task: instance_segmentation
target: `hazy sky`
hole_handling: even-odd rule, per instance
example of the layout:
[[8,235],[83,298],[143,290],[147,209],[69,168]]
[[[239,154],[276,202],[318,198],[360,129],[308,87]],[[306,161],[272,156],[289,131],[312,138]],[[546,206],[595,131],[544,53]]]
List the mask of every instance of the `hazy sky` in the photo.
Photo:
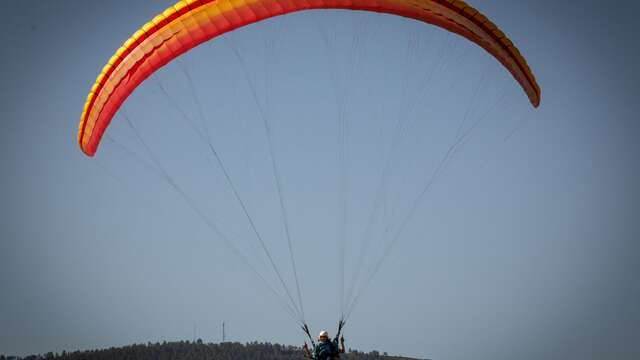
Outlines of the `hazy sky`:
[[[362,238],[370,239],[362,269],[368,271],[406,218],[410,221],[355,308],[345,333],[349,347],[434,359],[636,359],[640,357],[640,243],[640,142],[640,72],[636,67],[640,59],[635,2],[569,1],[469,1],[497,23],[525,55],[542,88],[542,106],[534,111],[520,89],[494,59],[469,43],[434,27],[392,16],[332,11],[294,14],[250,26],[199,47],[150,78],[124,103],[95,158],[85,157],[76,145],[77,124],[86,95],[103,64],[131,33],[174,1],[4,1],[3,6],[0,99],[0,166],[2,173],[0,220],[0,354],[23,354],[117,346],[138,342],[191,339],[220,341],[222,320],[228,324],[228,340],[301,344],[304,338],[279,301],[166,181],[153,163],[153,155],[203,214],[220,228],[276,290],[283,293],[223,175],[193,126],[209,133],[237,189],[294,297],[296,291],[262,116],[272,125],[274,149],[307,320],[315,334],[324,327],[334,334],[340,303],[341,234],[345,234],[347,292]],[[409,219],[411,205],[458,134],[468,134]],[[346,197],[341,197],[340,118],[346,119]],[[362,234],[378,193],[382,194],[369,237]],[[153,154],[148,154],[123,115],[127,115]],[[397,146],[390,150],[397,121],[404,124]],[[389,162],[383,187],[379,185],[386,158]]]

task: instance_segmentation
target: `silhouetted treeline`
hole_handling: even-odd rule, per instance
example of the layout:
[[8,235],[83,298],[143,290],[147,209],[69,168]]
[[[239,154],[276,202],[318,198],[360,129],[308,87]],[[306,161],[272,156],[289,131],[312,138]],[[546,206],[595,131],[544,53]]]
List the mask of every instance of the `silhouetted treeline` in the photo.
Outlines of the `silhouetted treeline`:
[[[21,358],[0,356],[0,360],[40,360],[44,359],[51,360],[271,360],[304,359],[302,351],[300,347],[255,342],[245,344],[229,342],[217,344],[212,343],[206,344],[199,339],[194,342],[187,341],[138,344],[122,347],[97,350],[54,353],[48,353],[44,355],[33,355]],[[365,353],[350,349],[347,353],[342,355],[343,360],[366,360],[381,359],[390,360],[409,359],[397,357],[387,356],[376,351]]]

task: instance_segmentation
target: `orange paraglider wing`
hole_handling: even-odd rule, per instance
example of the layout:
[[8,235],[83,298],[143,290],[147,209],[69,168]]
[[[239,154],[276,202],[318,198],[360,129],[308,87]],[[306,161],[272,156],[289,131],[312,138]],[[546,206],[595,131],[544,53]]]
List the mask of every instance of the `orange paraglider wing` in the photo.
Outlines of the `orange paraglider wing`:
[[199,44],[231,30],[272,17],[298,11],[313,9],[344,9],[368,11],[398,15],[438,26],[460,35],[479,45],[500,61],[519,83],[535,108],[540,104],[540,89],[525,60],[510,40],[486,17],[462,1],[452,0],[188,0],[180,1],[154,18],[131,36],[116,52],[105,65],[88,95],[81,117],[78,132],[78,142],[83,152],[90,156],[94,155],[104,132],[117,110],[138,85],[159,68]]

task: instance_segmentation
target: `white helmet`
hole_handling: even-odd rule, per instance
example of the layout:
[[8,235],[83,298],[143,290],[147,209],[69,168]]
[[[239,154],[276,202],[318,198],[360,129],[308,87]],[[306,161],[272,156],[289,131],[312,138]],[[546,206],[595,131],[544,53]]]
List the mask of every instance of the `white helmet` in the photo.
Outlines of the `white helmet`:
[[320,332],[318,336],[319,338],[322,337],[323,337],[323,336],[328,338],[329,336],[328,332],[323,330],[323,331]]

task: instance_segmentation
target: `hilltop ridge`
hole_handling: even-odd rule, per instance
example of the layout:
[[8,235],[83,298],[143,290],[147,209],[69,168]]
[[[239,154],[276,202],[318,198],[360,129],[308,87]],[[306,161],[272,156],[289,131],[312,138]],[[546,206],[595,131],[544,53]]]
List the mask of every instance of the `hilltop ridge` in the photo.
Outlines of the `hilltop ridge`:
[[[304,359],[301,347],[287,345],[253,342],[244,344],[236,342],[212,343],[205,343],[200,339],[193,341],[185,341],[139,344],[104,349],[54,353],[50,352],[46,354],[21,357],[8,356],[0,355],[0,360],[38,360],[43,359],[54,360],[179,360],[273,360]],[[391,356],[374,351],[367,353],[349,349],[342,359],[351,360],[372,360],[376,359],[393,360],[419,360],[405,357]]]

